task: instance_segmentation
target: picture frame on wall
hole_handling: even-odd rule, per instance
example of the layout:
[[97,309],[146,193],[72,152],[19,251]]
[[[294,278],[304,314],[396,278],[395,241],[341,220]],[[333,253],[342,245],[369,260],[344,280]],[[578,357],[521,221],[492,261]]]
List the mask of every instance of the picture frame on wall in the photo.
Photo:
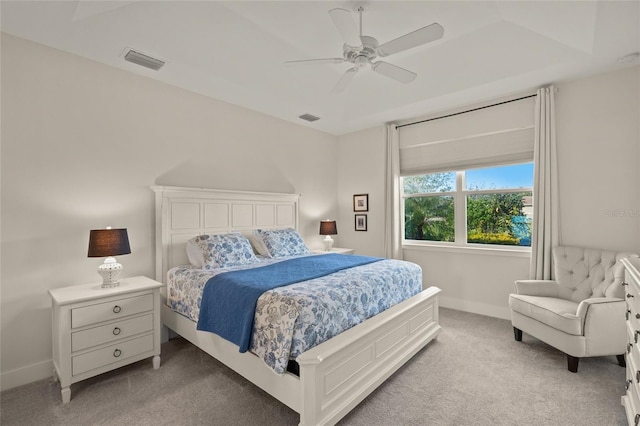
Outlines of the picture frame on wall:
[[356,214],[355,217],[355,231],[367,231],[367,215],[365,214]]
[[353,211],[356,212],[367,212],[368,210],[368,194],[357,194],[353,196]]

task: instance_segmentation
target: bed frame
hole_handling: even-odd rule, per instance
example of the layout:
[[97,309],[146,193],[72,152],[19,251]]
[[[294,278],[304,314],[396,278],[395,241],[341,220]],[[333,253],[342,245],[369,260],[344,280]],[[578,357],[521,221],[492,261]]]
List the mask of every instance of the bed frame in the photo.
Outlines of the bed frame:
[[[186,339],[300,414],[300,426],[335,424],[430,341],[437,337],[441,329],[438,316],[438,287],[429,287],[417,295],[301,354],[296,359],[300,368],[299,377],[289,373],[277,375],[265,365],[261,359],[249,352],[239,353],[238,347],[214,334],[196,330],[196,323],[170,309],[164,300],[161,314],[163,325]],[[298,228],[300,195],[153,186],[156,198],[156,280],[166,284],[167,271],[172,267],[188,263],[185,251],[185,242],[198,234],[236,232],[249,233],[254,229]]]

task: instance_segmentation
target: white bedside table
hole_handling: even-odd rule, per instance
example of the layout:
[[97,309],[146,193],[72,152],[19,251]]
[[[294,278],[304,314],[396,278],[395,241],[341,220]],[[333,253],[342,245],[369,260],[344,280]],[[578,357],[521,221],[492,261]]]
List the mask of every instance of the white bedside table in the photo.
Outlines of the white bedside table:
[[54,374],[60,381],[62,401],[67,404],[71,398],[70,386],[72,384],[152,356],[154,370],[160,367],[160,288],[162,284],[149,278],[143,276],[121,279],[119,287],[109,288],[101,288],[101,282],[49,290],[52,301],[53,354]]
[[332,251],[326,251],[322,249],[312,250],[311,249],[312,253],[321,254],[331,253],[348,254],[354,254],[355,250],[354,249],[346,248],[339,248],[335,247],[330,250]]

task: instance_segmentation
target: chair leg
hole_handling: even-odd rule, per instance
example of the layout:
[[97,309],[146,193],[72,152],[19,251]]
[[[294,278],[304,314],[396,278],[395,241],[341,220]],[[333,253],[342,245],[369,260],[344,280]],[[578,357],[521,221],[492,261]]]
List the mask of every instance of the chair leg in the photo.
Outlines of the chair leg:
[[625,355],[623,354],[619,355],[616,355],[619,366],[624,367],[626,367]]
[[516,341],[522,341],[522,330],[519,329],[515,327],[513,327],[514,337]]
[[567,355],[567,358],[568,370],[573,373],[577,373],[578,368],[579,358],[571,356],[572,355]]

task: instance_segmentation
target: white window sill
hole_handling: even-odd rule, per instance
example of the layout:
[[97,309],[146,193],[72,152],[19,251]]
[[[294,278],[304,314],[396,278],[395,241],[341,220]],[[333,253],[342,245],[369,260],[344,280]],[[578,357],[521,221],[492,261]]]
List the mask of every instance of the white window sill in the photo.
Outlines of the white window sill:
[[530,258],[531,254],[531,247],[505,246],[478,246],[466,245],[464,246],[447,243],[439,243],[441,244],[425,242],[421,243],[404,242],[402,245],[403,250],[426,251],[434,251],[483,255],[504,256],[513,257]]

